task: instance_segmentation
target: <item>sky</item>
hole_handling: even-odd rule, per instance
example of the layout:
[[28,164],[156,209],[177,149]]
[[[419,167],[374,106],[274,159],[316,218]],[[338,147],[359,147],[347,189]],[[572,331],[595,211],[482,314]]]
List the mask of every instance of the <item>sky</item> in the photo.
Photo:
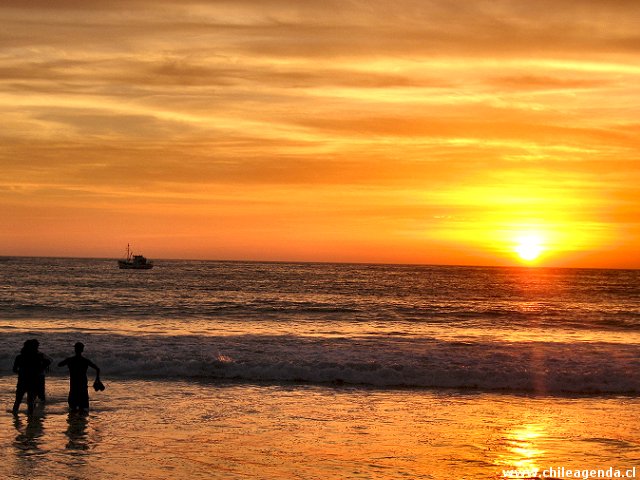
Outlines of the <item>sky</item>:
[[0,10],[0,255],[120,257],[128,244],[148,257],[253,260],[312,261],[640,268],[640,2],[619,0],[482,0],[310,1],[258,0],[208,1],[2,0]]

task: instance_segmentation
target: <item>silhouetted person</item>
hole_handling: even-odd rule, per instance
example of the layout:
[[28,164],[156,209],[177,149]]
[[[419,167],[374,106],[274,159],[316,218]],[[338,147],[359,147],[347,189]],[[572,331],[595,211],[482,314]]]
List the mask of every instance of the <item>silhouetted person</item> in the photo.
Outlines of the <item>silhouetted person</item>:
[[[40,373],[38,381],[38,389],[37,387],[36,397],[39,398],[42,403],[46,402],[46,382],[45,378],[47,373],[49,372],[49,368],[53,360],[43,353],[38,351],[38,355],[40,358],[40,362],[41,366]],[[37,349],[39,348],[39,343],[37,339],[32,339]]]
[[74,345],[75,355],[60,362],[57,366],[68,366],[70,377],[70,389],[68,399],[69,408],[72,412],[77,410],[84,411],[89,410],[89,401],[87,371],[89,366],[96,371],[96,379],[99,379],[100,369],[92,362],[81,355],[84,350],[84,344],[78,342]]
[[13,367],[13,372],[18,374],[18,381],[16,389],[16,396],[13,408],[13,414],[17,413],[25,393],[27,394],[28,413],[33,414],[36,397],[41,389],[41,384],[42,374],[51,362],[42,354],[38,351],[39,343],[35,338],[24,342],[21,352],[15,359]]

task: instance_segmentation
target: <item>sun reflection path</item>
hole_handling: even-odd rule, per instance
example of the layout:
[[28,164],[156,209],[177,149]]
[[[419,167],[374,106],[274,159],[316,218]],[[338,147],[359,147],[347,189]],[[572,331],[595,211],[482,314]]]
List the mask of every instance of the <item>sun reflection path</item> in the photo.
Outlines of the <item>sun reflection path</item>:
[[502,468],[507,469],[532,470],[540,468],[539,460],[546,452],[540,448],[540,441],[544,438],[546,429],[542,424],[525,424],[507,431],[504,435],[500,442],[502,447],[500,452],[495,457],[494,464]]

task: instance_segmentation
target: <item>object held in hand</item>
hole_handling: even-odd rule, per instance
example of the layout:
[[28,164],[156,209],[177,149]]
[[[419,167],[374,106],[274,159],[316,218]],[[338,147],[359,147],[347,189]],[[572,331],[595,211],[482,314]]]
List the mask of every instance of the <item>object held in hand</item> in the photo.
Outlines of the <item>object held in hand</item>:
[[96,378],[96,379],[93,384],[93,387],[95,391],[104,391],[105,389],[105,387],[99,378]]

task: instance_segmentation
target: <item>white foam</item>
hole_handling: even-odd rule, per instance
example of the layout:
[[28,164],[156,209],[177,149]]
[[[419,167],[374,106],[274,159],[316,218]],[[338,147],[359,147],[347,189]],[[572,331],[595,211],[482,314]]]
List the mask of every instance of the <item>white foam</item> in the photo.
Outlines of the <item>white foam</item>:
[[[93,333],[53,333],[39,336],[42,351],[53,357],[56,362],[72,353],[72,344],[79,340],[86,344],[86,355],[101,366],[105,378],[131,378],[238,379],[250,381],[285,382],[340,383],[386,387],[464,388],[555,394],[560,393],[596,394],[610,393],[640,394],[640,345],[596,342],[565,343],[553,342],[446,341],[429,337],[386,336],[364,336],[360,338],[308,337],[297,335],[242,335],[213,337],[120,335]],[[26,335],[7,332],[0,334],[0,374],[10,374],[11,363]],[[51,374],[62,375],[66,373],[64,369],[54,367]]]

